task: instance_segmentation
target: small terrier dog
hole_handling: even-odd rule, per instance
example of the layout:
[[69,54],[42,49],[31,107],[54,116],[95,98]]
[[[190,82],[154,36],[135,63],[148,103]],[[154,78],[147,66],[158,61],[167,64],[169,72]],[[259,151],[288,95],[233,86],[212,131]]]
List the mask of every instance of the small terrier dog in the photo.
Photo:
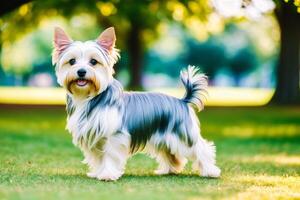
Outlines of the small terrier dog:
[[206,90],[207,84],[207,77],[199,73],[197,67],[191,66],[181,72],[180,78],[186,90],[185,96],[181,99],[158,93],[142,92],[124,92],[120,83],[113,77],[114,71],[113,67],[119,58],[119,53],[115,47],[116,35],[113,27],[104,30],[96,40],[83,42],[73,41],[62,29],[57,27],[54,36],[53,64],[56,65],[57,82],[67,90],[67,129],[72,135],[73,143],[80,148],[84,155],[83,162],[87,164],[90,170],[86,175],[100,180],[109,181],[117,180],[124,172],[127,159],[137,152],[144,151],[157,160],[159,166],[155,172],[160,175],[181,172],[188,160],[193,161],[193,169],[198,170],[203,177],[219,177],[221,172],[215,163],[215,148],[214,144],[203,139],[200,134],[200,125],[194,110],[200,111],[203,107],[203,94]]

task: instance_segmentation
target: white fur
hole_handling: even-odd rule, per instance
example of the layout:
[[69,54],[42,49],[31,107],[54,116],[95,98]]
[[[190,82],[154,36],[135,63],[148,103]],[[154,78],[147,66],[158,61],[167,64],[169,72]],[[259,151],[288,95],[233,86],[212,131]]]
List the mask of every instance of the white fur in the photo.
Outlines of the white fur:
[[[85,156],[84,163],[88,164],[90,168],[90,172],[87,175],[92,178],[96,178],[100,180],[105,180],[107,181],[116,180],[122,176],[124,172],[127,159],[128,159],[129,153],[130,137],[126,134],[116,134],[118,135],[113,135],[104,140],[102,145],[99,146],[99,148],[95,148],[90,149],[84,146],[80,146]],[[99,143],[102,142],[100,139]]]
[[[67,125],[67,130],[72,133],[73,139],[73,143],[78,146],[82,137],[86,143],[87,147],[91,149],[95,144],[99,140],[110,136],[115,133],[121,122],[120,116],[118,114],[117,108],[111,107],[113,108],[108,108],[102,109],[96,108],[91,114],[89,118],[85,118],[82,120],[80,120],[80,117],[83,112],[85,112],[87,104],[86,102],[80,102],[77,106],[73,114],[68,118]],[[92,130],[90,135],[87,134],[89,130]]]
[[[85,158],[83,162],[89,165],[90,171],[87,176],[101,180],[116,180],[121,177],[124,172],[127,159],[130,155],[130,147],[131,137],[127,130],[118,130],[121,126],[123,113],[116,107],[111,106],[103,107],[95,107],[91,112],[89,117],[81,117],[87,110],[88,102],[93,96],[81,96],[86,93],[78,94],[73,94],[68,91],[75,108],[73,113],[68,117],[66,129],[72,134],[74,144],[82,150]],[[215,146],[205,140],[201,137],[199,125],[196,114],[193,109],[189,106],[189,112],[192,118],[191,129],[192,134],[189,136],[193,142],[193,146],[188,146],[187,143],[179,139],[177,135],[167,132],[162,134],[156,133],[149,140],[146,145],[145,152],[149,154],[157,160],[159,166],[155,173],[159,174],[178,173],[183,170],[188,159],[193,162],[194,169],[200,170],[202,176],[215,177],[220,177],[220,170],[215,164]],[[97,46],[96,42],[89,41],[87,42],[73,42],[72,45],[61,54],[56,65],[56,70],[57,80],[60,85],[67,88],[66,81],[69,78],[76,78],[78,69],[82,68],[86,69],[88,78],[93,78],[100,83],[100,88],[94,95],[99,94],[106,89],[111,82],[114,71],[113,66],[119,56],[118,52],[115,48],[109,53]],[[102,63],[94,67],[89,64],[90,58],[97,58]],[[76,65],[70,66],[67,62],[72,58],[76,58]],[[165,145],[161,149],[161,144]]]
[[[87,71],[87,76],[95,75],[97,80],[101,83],[100,85],[100,89],[97,94],[99,94],[106,89],[109,84],[112,80],[112,76],[114,72],[113,67],[119,55],[117,50],[113,50],[115,52],[106,57],[105,50],[99,49],[96,43],[92,41],[82,42],[76,41],[61,55],[56,65],[56,70],[57,82],[62,86],[66,88],[67,87],[64,82],[68,75],[69,77],[71,73],[74,77],[79,68],[84,67]],[[88,63],[91,58],[95,58],[102,61],[102,67],[95,68],[88,65]],[[72,58],[76,58],[76,65],[69,67],[68,61]],[[99,54],[99,50],[103,52]]]
[[[119,127],[121,122],[120,116],[116,107],[101,109],[97,108],[91,113],[89,118],[85,118],[84,120],[80,119],[81,114],[88,104],[80,102],[77,106],[73,114],[68,118],[67,125],[67,129],[72,133],[73,143],[83,151],[85,158],[83,162],[89,165],[90,169],[88,176],[100,179],[101,180],[117,180],[124,172],[126,161],[129,155],[130,138],[129,134],[119,133],[117,131],[117,127]],[[88,130],[93,130],[88,133]]]

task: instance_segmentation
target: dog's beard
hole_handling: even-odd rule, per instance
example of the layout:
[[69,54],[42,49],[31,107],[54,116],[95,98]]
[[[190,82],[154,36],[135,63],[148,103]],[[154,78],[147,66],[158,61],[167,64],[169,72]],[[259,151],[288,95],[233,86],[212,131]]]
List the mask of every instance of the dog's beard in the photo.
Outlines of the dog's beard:
[[99,93],[100,87],[100,82],[95,78],[97,77],[93,76],[88,78],[81,78],[69,76],[67,76],[65,83],[66,89],[73,95],[82,99],[91,97],[95,96]]

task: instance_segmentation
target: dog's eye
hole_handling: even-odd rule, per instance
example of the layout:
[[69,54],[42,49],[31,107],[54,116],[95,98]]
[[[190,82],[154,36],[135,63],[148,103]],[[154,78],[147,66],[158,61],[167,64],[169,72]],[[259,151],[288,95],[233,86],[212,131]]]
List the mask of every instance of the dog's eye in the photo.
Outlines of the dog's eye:
[[69,64],[72,65],[74,65],[76,62],[77,61],[73,58],[69,60]]
[[99,62],[98,61],[94,59],[91,59],[90,62],[90,64],[95,65]]

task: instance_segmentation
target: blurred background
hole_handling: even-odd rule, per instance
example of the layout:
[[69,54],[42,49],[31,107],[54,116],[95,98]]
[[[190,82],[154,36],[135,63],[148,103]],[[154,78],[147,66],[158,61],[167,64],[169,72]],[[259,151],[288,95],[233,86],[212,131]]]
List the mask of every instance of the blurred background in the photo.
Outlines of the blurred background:
[[263,105],[269,102],[273,96],[271,103],[280,104],[292,104],[299,103],[300,17],[298,13],[300,1],[244,0],[226,0],[162,1],[156,0],[152,1],[114,0],[109,1],[83,0],[64,1],[56,0],[33,1],[29,0],[11,0],[1,3],[0,14],[0,51],[1,55],[0,70],[0,103],[7,104],[64,104],[64,91],[50,88],[58,87],[51,61],[53,30],[56,25],[65,29],[74,40],[89,40],[97,38],[101,31],[110,26],[114,26],[117,34],[117,46],[121,51],[121,59],[115,67],[116,71],[116,78],[120,80],[127,89],[135,89],[156,90],[177,96],[181,96],[183,92],[180,85],[179,72],[189,64],[199,66],[203,72],[209,76],[210,94],[207,105]]

